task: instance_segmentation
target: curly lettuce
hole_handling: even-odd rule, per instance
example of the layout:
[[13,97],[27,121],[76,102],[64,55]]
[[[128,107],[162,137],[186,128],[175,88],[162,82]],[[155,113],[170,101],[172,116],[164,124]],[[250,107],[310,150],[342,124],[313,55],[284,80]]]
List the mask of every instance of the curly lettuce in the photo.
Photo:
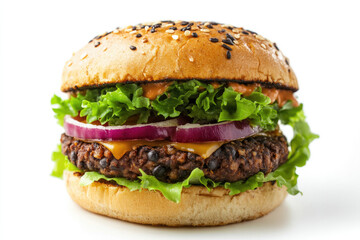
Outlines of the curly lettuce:
[[61,126],[65,115],[86,117],[88,124],[98,120],[101,124],[118,125],[123,125],[131,116],[137,116],[137,123],[146,123],[151,114],[168,118],[173,118],[182,115],[188,116],[196,122],[209,122],[238,121],[249,118],[253,125],[257,125],[266,130],[272,130],[276,127],[278,120],[278,115],[276,109],[276,104],[271,104],[270,98],[261,93],[261,87],[248,96],[244,96],[231,88],[224,85],[215,88],[210,84],[194,80],[183,82],[175,82],[168,87],[167,91],[160,95],[154,100],[144,97],[142,86],[135,84],[119,84],[114,87],[99,89],[88,89],[85,94],[80,93],[76,96],[71,96],[69,99],[63,100],[55,94],[50,103],[56,106],[53,110]]

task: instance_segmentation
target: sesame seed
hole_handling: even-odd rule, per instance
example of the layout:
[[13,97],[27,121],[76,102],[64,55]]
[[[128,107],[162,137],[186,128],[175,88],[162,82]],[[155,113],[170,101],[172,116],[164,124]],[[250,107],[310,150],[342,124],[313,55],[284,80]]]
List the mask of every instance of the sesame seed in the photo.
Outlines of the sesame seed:
[[173,27],[168,28],[172,30],[177,30],[177,27],[171,26]]
[[157,28],[161,27],[162,23],[158,23],[156,24],[155,24],[151,27],[156,28]]
[[226,37],[230,39],[231,41],[235,40],[235,39],[231,34],[227,33],[226,32]]
[[265,43],[264,45],[262,42],[261,47],[265,49],[266,49]]
[[145,28],[145,31],[147,31],[149,30],[149,26],[145,26],[144,30]]
[[231,59],[231,52],[229,51],[226,52],[226,57],[227,59]]
[[268,44],[269,47],[273,47],[273,45],[270,41]]
[[147,38],[143,38],[142,42],[144,43],[148,42],[148,39]]
[[120,30],[116,29],[112,32],[115,34],[119,33],[119,31]]
[[107,47],[106,46],[103,50],[104,52],[107,51]]
[[87,53],[83,53],[81,56],[81,60],[85,59],[88,55]]
[[239,29],[232,29],[232,32],[237,33],[241,32],[240,31]]
[[138,38],[142,37],[142,34],[138,33],[136,36],[136,38]]
[[231,39],[227,38],[228,39],[223,39],[222,42],[227,44],[230,45],[234,45],[233,41]]
[[131,31],[130,34],[134,34],[138,32],[136,31]]
[[234,42],[234,44],[238,45],[240,43],[236,40],[232,41]]
[[194,36],[195,38],[198,37],[198,34],[194,32],[191,34],[193,38]]
[[249,33],[245,31],[242,31],[243,34],[248,35],[249,35]]
[[285,62],[288,66],[289,65],[289,61],[288,58],[285,58]]
[[220,23],[215,22],[211,21],[213,22],[210,22],[210,24],[214,25],[218,25]]
[[191,26],[194,24],[189,24],[189,25],[185,27],[180,29],[182,31],[191,30]]
[[190,23],[186,21],[183,21],[179,24],[183,26],[184,26],[189,24]]
[[240,34],[236,34],[233,36],[237,39],[239,39],[240,38]]
[[134,26],[133,25],[132,30],[136,30],[136,26]]
[[256,35],[255,38],[259,40],[266,40],[260,35]]
[[273,43],[273,44],[276,49],[276,50],[280,51],[276,43]]
[[128,29],[123,30],[126,32],[131,32],[132,30],[132,28],[128,28]]
[[222,33],[223,33],[227,30],[224,29],[222,29],[217,32]]
[[100,42],[96,42],[94,45],[95,48],[99,46],[101,43]]
[[72,64],[71,60],[70,63],[69,61],[67,65],[69,68]]
[[191,55],[189,58],[190,63],[191,62],[195,61],[194,60],[194,59]]
[[177,35],[172,35],[172,37],[174,40],[178,40],[179,38],[179,36]]
[[208,29],[200,29],[200,31],[208,33],[209,32],[211,31]]
[[222,44],[222,47],[230,51],[232,51],[232,48],[225,44]]
[[213,29],[213,27],[210,23],[204,26],[208,27],[206,28]]
[[130,45],[130,49],[134,51],[135,50],[138,48],[134,47],[136,46]]
[[169,29],[164,32],[169,33],[171,34],[175,32],[173,29]]
[[214,43],[218,42],[219,41],[218,38],[210,38],[209,40]]
[[190,36],[191,34],[192,33],[188,30],[187,29],[184,33],[185,36]]
[[140,53],[143,55],[145,55],[145,52],[143,51]]
[[169,23],[167,24],[166,24],[162,27],[170,27],[174,25],[170,23]]
[[251,33],[252,34],[258,35],[257,34],[257,33],[253,31],[249,30],[245,30]]
[[156,32],[155,28],[151,28],[150,32],[152,33]]

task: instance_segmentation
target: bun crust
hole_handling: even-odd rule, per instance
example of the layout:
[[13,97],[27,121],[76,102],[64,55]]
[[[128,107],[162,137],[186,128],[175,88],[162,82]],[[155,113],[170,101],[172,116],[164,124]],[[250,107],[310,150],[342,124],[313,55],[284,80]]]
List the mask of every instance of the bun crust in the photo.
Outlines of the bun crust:
[[266,86],[289,89],[294,91],[298,89],[297,79],[289,64],[288,60],[281,52],[275,44],[253,32],[227,25],[217,25],[198,22],[189,22],[191,30],[187,31],[183,29],[189,26],[181,22],[174,23],[170,22],[165,22],[160,25],[155,23],[133,26],[107,33],[96,37],[79,51],[75,53],[65,66],[62,77],[62,91],[76,90],[128,82],[142,82],[172,80],[187,80],[191,79],[221,81],[226,80],[236,81],[242,83],[260,83]]
[[79,186],[80,177],[67,170],[64,174],[67,190],[73,200],[83,208],[92,212],[126,221],[144,224],[174,226],[208,226],[221,225],[255,219],[265,215],[280,205],[288,194],[285,187],[280,188],[275,184],[269,182],[264,184],[262,187],[232,196],[227,195],[229,190],[219,187],[215,188],[209,193],[204,187],[194,186],[183,190],[180,203],[175,203],[168,200],[158,192],[145,190],[131,192],[127,187],[121,187],[110,184],[95,182],[87,186]]

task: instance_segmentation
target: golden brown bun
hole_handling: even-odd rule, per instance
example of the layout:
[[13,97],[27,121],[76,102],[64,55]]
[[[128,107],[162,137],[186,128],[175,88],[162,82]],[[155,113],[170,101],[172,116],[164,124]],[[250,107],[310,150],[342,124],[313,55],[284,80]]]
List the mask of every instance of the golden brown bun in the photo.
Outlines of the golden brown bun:
[[[98,36],[92,40],[83,48],[74,54],[70,60],[65,65],[62,77],[62,91],[68,91],[118,83],[140,81],[183,80],[193,79],[204,80],[230,80],[242,83],[261,83],[266,86],[290,89],[296,91],[298,87],[296,76],[289,65],[289,61],[278,49],[276,45],[261,36],[249,31],[227,25],[211,25],[194,21],[190,31],[180,31],[187,26],[179,22],[173,24],[168,22],[162,24],[151,34],[154,24],[131,26]],[[226,40],[228,32],[235,41],[235,45],[225,44],[221,41]],[[217,38],[219,42],[212,42],[209,38]],[[231,51],[226,50],[222,45],[230,47]],[[170,27],[176,27],[178,30],[171,30]],[[194,37],[192,33],[196,33],[199,37]],[[137,48],[131,51],[131,45]]]
[[144,224],[175,226],[204,226],[221,225],[255,219],[265,215],[280,205],[286,197],[287,193],[285,186],[281,188],[269,182],[256,190],[252,190],[233,196],[228,196],[228,190],[218,186],[209,193],[204,187],[194,186],[183,190],[180,203],[175,203],[166,199],[162,194],[156,191],[151,191],[145,190],[132,192],[127,188],[104,183],[95,182],[87,186],[79,186],[80,177],[70,172],[65,172],[64,175],[68,192],[73,200],[82,207],[92,212],[126,221]]

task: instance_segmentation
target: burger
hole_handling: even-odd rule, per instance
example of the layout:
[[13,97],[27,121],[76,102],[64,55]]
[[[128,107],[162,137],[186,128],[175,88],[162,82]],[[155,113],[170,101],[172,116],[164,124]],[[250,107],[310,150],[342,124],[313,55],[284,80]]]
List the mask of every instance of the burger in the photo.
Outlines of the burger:
[[[74,201],[85,209],[95,213],[135,223],[174,226],[202,226],[221,225],[255,219],[268,213],[281,204],[288,193],[295,196],[298,192],[296,168],[304,166],[310,155],[309,143],[318,136],[313,134],[305,120],[303,108],[293,94],[299,89],[297,79],[287,59],[276,44],[254,32],[243,28],[211,22],[163,21],[119,28],[95,37],[67,61],[63,71],[61,90],[69,95],[63,99],[55,94],[51,100],[56,117],[64,129],[57,151],[53,153],[54,168],[52,175],[64,179],[69,194]],[[280,129],[279,124],[292,126],[293,136],[289,143]]]

